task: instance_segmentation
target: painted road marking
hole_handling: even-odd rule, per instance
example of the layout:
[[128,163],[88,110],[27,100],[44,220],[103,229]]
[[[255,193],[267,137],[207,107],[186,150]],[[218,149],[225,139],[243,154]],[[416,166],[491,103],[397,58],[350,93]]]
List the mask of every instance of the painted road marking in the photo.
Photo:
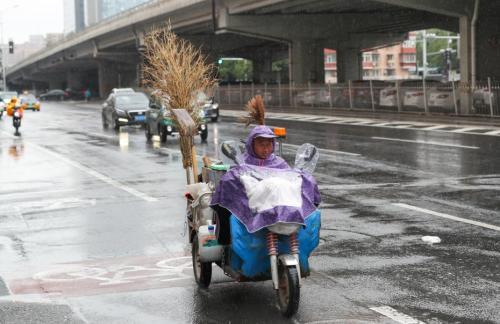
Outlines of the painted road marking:
[[370,309],[383,315],[399,323],[404,324],[425,324],[424,322],[420,321],[409,316],[405,314],[401,313],[397,311],[391,307],[387,306],[383,306],[379,307],[374,307],[370,308]]
[[[158,201],[158,199],[119,182],[99,172],[81,164],[80,163],[65,157],[57,153],[43,147],[37,144],[25,142],[27,144],[66,163],[96,178],[116,188],[124,191],[132,195],[144,200],[148,202],[154,202]],[[12,138],[16,138],[13,136],[3,131],[1,132]]]
[[188,256],[179,256],[165,257],[165,255],[158,256],[134,257],[86,261],[79,263],[74,263],[58,265],[52,269],[36,273],[29,278],[13,279],[8,281],[8,285],[12,294],[20,295],[44,293],[59,293],[63,295],[90,295],[114,292],[133,291],[169,287],[173,285],[183,285],[188,281],[192,281],[192,258]]
[[[294,120],[306,120],[309,122],[314,122],[334,124],[362,126],[366,125],[376,127],[407,129],[430,131],[434,131],[456,133],[464,133],[477,135],[500,136],[500,130],[495,126],[459,126],[448,124],[437,124],[430,122],[413,122],[403,121],[399,122],[389,121],[382,121],[379,119],[369,119],[346,117],[331,117],[323,115],[292,114],[274,113],[268,112],[266,116],[271,119]],[[245,115],[245,112],[235,111],[223,111],[221,115],[236,117]],[[486,130],[491,128],[492,130],[488,132],[474,132],[471,130]],[[444,128],[451,128],[457,128],[453,130],[447,130]],[[310,120],[311,119],[320,118],[324,117],[324,119]],[[402,123],[406,125],[398,125]]]
[[436,142],[427,141],[415,140],[409,140],[393,138],[379,137],[370,137],[373,139],[403,142],[421,144],[432,145],[437,146],[452,147],[470,149],[479,149],[479,147],[473,146],[468,146],[451,144],[447,144]]
[[468,132],[474,130],[479,130],[483,128],[475,127],[464,127],[466,128],[455,129],[457,130],[452,130],[449,132],[459,133],[463,133]]
[[473,225],[494,230],[500,232],[500,226],[493,225],[482,222],[466,219],[451,215],[438,212],[406,204],[402,203],[393,203],[393,205],[403,208],[412,210],[428,214],[435,216],[444,218]]
[[[354,156],[361,156],[361,154],[343,151],[334,150],[318,148],[319,151],[328,154],[340,154]],[[283,143],[283,147],[289,147],[295,149],[296,149],[301,146],[292,144],[284,143]]]
[[420,130],[437,130],[442,128],[451,127],[448,125],[433,125],[435,126],[425,127],[427,128],[423,128]]
[[500,130],[496,130],[492,131],[484,133],[486,135],[500,135]]

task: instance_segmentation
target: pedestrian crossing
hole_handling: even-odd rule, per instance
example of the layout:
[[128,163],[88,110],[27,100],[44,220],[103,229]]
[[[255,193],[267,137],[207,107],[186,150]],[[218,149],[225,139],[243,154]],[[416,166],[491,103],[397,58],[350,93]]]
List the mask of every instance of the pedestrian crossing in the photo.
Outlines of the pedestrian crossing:
[[[386,121],[378,119],[345,117],[335,116],[335,117],[315,115],[277,113],[267,112],[265,117],[270,120],[279,120],[304,121],[313,123],[334,124],[342,125],[363,126],[399,129],[410,129],[424,131],[431,131],[452,133],[461,134],[468,134],[492,136],[500,136],[500,127],[484,125],[463,125],[441,124],[430,122],[408,121]],[[221,112],[221,116],[236,117],[241,117],[247,114],[242,111],[232,111],[226,110]]]

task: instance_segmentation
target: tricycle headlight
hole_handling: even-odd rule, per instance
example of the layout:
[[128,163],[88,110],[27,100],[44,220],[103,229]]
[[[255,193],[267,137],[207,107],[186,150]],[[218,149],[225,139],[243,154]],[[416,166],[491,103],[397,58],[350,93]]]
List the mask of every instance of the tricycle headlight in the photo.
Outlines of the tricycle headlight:
[[200,126],[201,130],[205,130],[206,126],[205,124],[201,124]]
[[213,109],[218,109],[219,105],[218,103],[214,103],[212,106]]

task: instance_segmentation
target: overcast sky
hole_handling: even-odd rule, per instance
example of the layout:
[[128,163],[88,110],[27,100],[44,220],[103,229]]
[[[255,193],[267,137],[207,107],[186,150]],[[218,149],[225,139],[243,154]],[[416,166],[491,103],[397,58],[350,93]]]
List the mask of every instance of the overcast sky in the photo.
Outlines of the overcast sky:
[[3,40],[5,44],[10,38],[16,43],[25,43],[28,39],[29,35],[52,33],[54,32],[63,33],[63,1],[69,0],[0,0],[0,28],[3,28]]

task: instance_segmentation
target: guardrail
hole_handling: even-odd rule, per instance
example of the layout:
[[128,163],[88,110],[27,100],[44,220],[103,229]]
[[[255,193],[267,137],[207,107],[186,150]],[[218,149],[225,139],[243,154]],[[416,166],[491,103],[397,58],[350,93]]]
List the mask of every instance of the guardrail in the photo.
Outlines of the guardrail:
[[432,113],[455,115],[464,115],[460,111],[460,98],[462,92],[470,92],[472,99],[469,115],[500,116],[500,83],[489,80],[482,82],[477,82],[473,90],[470,85],[458,82],[449,82],[445,83],[431,80],[403,80],[392,82],[370,80],[362,81],[350,81],[344,84],[304,85],[274,84],[231,84],[220,86],[215,90],[215,97],[220,104],[233,105],[245,105],[247,101],[256,95],[261,95],[267,107],[302,107],[324,109],[343,109],[397,112]]

